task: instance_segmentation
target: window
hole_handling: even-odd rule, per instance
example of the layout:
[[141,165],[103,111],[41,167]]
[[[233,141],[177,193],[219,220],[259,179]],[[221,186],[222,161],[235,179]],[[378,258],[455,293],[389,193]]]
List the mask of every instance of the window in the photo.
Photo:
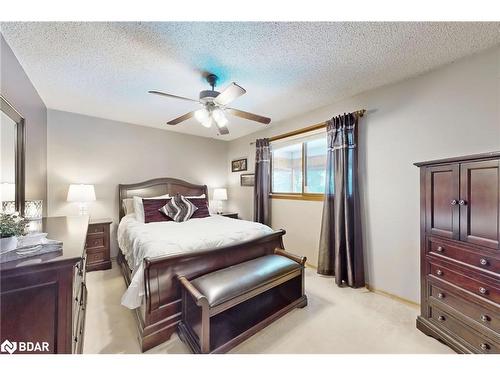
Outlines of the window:
[[273,198],[306,199],[318,200],[322,199],[325,188],[327,143],[325,130],[321,129],[320,131],[310,132],[272,142],[272,159],[271,163],[272,169],[271,189]]

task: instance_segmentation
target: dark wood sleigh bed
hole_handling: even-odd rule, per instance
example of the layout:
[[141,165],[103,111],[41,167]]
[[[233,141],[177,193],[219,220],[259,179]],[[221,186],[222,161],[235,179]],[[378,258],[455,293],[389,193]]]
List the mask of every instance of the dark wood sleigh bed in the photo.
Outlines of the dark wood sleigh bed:
[[[285,230],[279,230],[270,234],[247,241],[241,242],[224,247],[144,259],[144,278],[145,296],[141,306],[134,311],[138,330],[138,337],[143,352],[168,340],[175,331],[181,320],[181,288],[177,276],[184,276],[189,279],[274,252],[276,248],[284,248],[282,238]],[[208,202],[208,190],[206,185],[195,185],[182,180],[171,178],[160,178],[134,184],[119,184],[119,214],[120,220],[125,215],[122,200],[133,196],[150,197],[168,194],[174,195],[178,193],[187,196],[197,196],[205,193]],[[131,271],[120,249],[117,259],[127,286],[131,283]]]

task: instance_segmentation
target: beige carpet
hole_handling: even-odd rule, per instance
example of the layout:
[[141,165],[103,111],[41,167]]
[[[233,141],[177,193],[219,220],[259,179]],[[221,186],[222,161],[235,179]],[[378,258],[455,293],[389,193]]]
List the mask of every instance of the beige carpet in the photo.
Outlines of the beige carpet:
[[[319,277],[313,269],[308,269],[306,275],[306,290],[310,305],[303,309],[296,309],[272,324],[231,351],[231,353],[423,353],[453,353],[451,349],[436,340],[426,336],[415,328],[415,320],[419,310],[415,307],[363,289],[337,288],[331,278]],[[121,296],[125,289],[125,285],[117,266],[114,262],[112,270],[87,273],[88,298],[87,317],[85,332],[84,353],[140,353],[132,312],[120,305]],[[146,353],[189,353],[189,348],[174,334],[170,340],[154,348]]]

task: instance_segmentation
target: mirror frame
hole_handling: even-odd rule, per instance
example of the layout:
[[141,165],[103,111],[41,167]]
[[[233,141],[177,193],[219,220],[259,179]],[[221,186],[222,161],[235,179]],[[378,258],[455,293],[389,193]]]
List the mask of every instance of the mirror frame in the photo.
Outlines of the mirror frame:
[[0,110],[3,112],[16,123],[15,157],[15,208],[23,217],[25,209],[25,119],[7,100],[3,95],[0,95]]

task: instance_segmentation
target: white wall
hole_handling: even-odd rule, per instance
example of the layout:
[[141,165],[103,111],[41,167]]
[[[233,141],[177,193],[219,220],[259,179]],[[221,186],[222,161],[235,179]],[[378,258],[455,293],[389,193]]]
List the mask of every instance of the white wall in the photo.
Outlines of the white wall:
[[49,216],[68,215],[75,215],[78,211],[76,204],[65,202],[69,183],[86,183],[95,185],[97,200],[89,206],[90,216],[97,218],[108,217],[113,218],[112,235],[112,256],[117,254],[116,236],[115,232],[118,221],[118,183],[134,183],[157,177],[171,177],[183,179],[193,183],[208,184],[210,197],[213,188],[226,185],[227,173],[226,166],[227,142],[209,139],[162,130],[65,112],[48,110],[48,184]]
[[28,200],[44,200],[44,214],[46,214],[47,198],[47,110],[45,105],[41,98],[12,51],[0,33],[0,92],[15,108],[25,119],[25,140],[26,144],[25,157],[25,198]]
[[[361,198],[363,203],[363,220],[367,279],[371,286],[413,301],[419,301],[419,170],[411,164],[418,161],[492,151],[500,149],[500,47],[478,54],[426,74],[395,84],[376,89],[313,111],[289,121],[274,124],[266,130],[229,142],[228,161],[241,157],[249,157],[250,174],[254,164],[254,147],[248,144],[258,138],[267,137],[321,122],[337,114],[364,108],[369,110],[361,122],[359,137]],[[290,251],[308,256],[308,263],[316,265],[322,207],[322,202],[282,200],[273,200],[272,205],[272,227],[286,229],[285,245]],[[243,218],[252,219],[253,188],[239,186],[239,173],[228,172],[230,208],[239,212]]]

